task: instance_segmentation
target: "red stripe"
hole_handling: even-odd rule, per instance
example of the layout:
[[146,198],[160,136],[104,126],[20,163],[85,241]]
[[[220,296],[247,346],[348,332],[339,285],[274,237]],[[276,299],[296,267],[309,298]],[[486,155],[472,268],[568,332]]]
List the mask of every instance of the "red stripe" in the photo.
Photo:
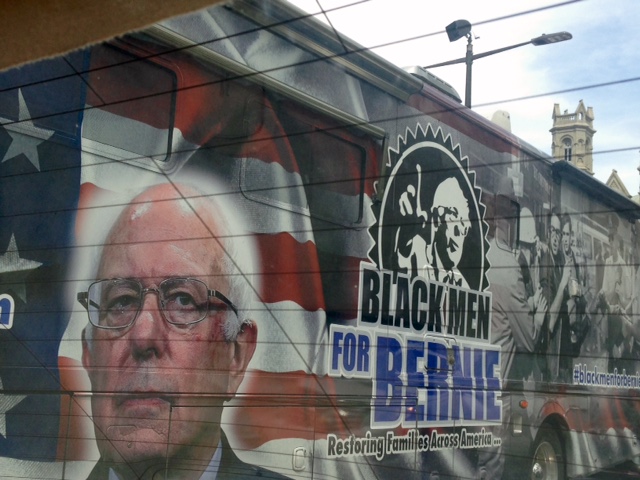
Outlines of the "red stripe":
[[[273,373],[255,372],[248,373],[244,381],[247,389],[251,394],[234,398],[233,405],[238,408],[227,408],[234,435],[240,449],[254,449],[272,440],[297,438],[306,440],[325,439],[329,432],[342,437],[354,433],[365,434],[369,408],[351,408],[347,405],[338,408],[334,381],[329,377],[320,377],[302,372]],[[371,393],[369,385],[367,401],[364,405],[368,407],[368,399]]]
[[269,101],[265,96],[262,87],[238,81],[230,81],[222,74],[203,69],[202,65],[181,54],[171,55],[172,67],[178,74],[178,93],[176,101],[175,125],[182,133],[184,138],[192,143],[210,148],[222,147],[227,155],[243,158],[254,158],[278,163],[290,172],[297,172],[297,166],[294,161],[290,143]]
[[360,270],[360,264],[365,259],[331,254],[326,252],[319,252],[313,242],[299,243],[288,233],[270,235],[256,235],[260,253],[262,269],[262,301],[269,303],[284,301],[293,301],[309,312],[322,308],[335,317],[346,320],[357,317]]
[[[202,145],[212,139],[216,138],[225,143],[234,143],[234,137],[238,138],[239,131],[233,132],[234,127],[237,131],[240,124],[236,113],[245,102],[245,98],[252,96],[248,89],[230,88],[230,82],[223,81],[222,77],[204,71],[198,64],[194,64],[188,59],[180,58],[176,65],[179,75],[179,89],[176,101],[176,108],[175,125],[182,133],[184,138],[193,144]],[[228,87],[228,96],[222,94],[223,84]]]
[[276,163],[280,165],[287,171],[293,173],[299,173],[299,169],[289,140],[275,113],[272,109],[267,99],[263,98],[257,108],[262,108],[261,119],[260,124],[253,135],[244,142],[241,146],[239,156],[243,158],[252,158],[259,159],[267,163]]
[[320,271],[315,244],[311,242],[300,243],[287,233],[271,235],[256,235],[261,259],[262,271],[262,286],[261,300],[267,303],[274,303],[284,301],[293,301],[309,312],[324,308],[324,299],[322,285],[319,273]]

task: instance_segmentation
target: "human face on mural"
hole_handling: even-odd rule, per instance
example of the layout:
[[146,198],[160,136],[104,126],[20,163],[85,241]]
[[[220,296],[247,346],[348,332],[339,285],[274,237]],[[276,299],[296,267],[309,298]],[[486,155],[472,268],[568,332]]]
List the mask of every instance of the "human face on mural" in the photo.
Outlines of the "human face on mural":
[[[147,467],[151,464],[164,465],[166,458],[179,458],[185,461],[201,461],[206,465],[220,438],[220,419],[223,403],[235,394],[255,347],[257,329],[250,323],[232,340],[225,330],[225,322],[236,321],[233,311],[210,309],[202,321],[188,325],[175,325],[168,322],[156,290],[151,290],[142,296],[139,312],[131,326],[115,330],[92,327],[91,335],[83,334],[83,363],[88,372],[92,388],[92,410],[101,459],[111,462],[123,462]],[[166,278],[185,277],[199,279],[212,289],[228,295],[229,282],[220,260],[226,254],[216,239],[223,232],[207,229],[200,221],[205,212],[196,215],[168,202],[151,201],[126,208],[111,231],[101,258],[97,279],[135,279],[148,289],[156,289]]]
[[442,221],[438,228],[435,238],[435,242],[438,253],[443,261],[444,265],[449,268],[456,268],[460,261],[463,253],[464,242],[469,231],[470,225],[467,215],[461,214],[455,209],[440,207],[444,211],[441,217]]
[[571,227],[570,223],[566,222],[562,228],[562,241],[563,249],[565,254],[569,254],[571,251],[571,241],[572,243]]
[[550,219],[549,234],[549,238],[551,250],[554,256],[558,254],[560,246],[561,225],[559,217],[556,215],[552,215]]
[[468,202],[456,178],[450,177],[443,181],[437,188],[434,194],[432,215],[436,218],[432,219],[436,227],[433,241],[440,260],[445,269],[449,270],[458,266],[462,257],[465,240],[470,230],[469,211]]

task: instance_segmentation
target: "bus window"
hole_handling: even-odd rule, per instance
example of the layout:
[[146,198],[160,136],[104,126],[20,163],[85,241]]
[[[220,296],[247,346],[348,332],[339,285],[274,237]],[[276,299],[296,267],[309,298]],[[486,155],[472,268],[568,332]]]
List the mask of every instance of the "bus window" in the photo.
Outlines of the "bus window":
[[[298,136],[292,143],[300,143],[304,153],[299,161],[299,166],[305,187],[308,206],[312,216],[325,220],[348,226],[359,222],[362,217],[362,194],[364,177],[363,173],[366,154],[364,148],[344,138],[334,135],[330,132],[315,129],[309,133]],[[340,202],[337,195],[345,195],[355,201]]]
[[[354,226],[363,219],[365,166],[376,142],[365,136],[358,136],[344,129],[320,126],[318,122],[308,122],[298,118],[299,113],[287,103],[278,108],[277,119],[283,123],[286,135],[274,135],[272,140],[279,152],[290,152],[292,159],[280,159],[280,169],[266,168],[264,163],[247,160],[244,166],[243,180],[241,185],[244,195],[253,200],[347,227]],[[276,118],[275,111],[263,104],[264,113],[262,117],[265,130],[273,132],[278,130],[269,125]]]
[[89,72],[85,76],[88,85],[87,102],[83,127],[83,145],[89,152],[119,160],[133,160],[141,158],[151,158],[155,161],[167,161],[171,150],[176,94],[176,77],[174,72],[152,61],[138,58],[132,54],[111,46],[105,45],[93,48]]

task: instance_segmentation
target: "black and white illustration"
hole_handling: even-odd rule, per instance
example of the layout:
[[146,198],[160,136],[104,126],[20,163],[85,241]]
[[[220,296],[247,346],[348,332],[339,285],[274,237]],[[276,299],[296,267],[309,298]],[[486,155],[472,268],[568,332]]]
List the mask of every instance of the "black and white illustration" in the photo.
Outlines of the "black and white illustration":
[[390,160],[393,170],[385,190],[380,213],[377,241],[377,255],[379,259],[379,267],[408,274],[411,278],[418,276],[430,280],[474,290],[483,290],[487,285],[485,275],[487,270],[484,213],[484,206],[479,202],[480,190],[475,185],[475,174],[468,171],[466,157],[462,157],[459,145],[454,146],[450,136],[445,137],[441,130],[434,131],[430,124],[424,129],[419,124],[414,132],[407,130],[405,139],[400,137],[397,150],[391,150]]

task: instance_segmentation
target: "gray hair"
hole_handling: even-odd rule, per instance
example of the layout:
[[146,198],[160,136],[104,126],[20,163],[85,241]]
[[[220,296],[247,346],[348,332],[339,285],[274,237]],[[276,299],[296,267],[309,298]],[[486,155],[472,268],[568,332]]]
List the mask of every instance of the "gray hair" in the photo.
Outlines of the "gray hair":
[[[243,268],[242,260],[250,258],[251,254],[245,247],[245,242],[240,241],[241,236],[246,235],[234,230],[224,215],[220,215],[216,220],[223,228],[224,233],[220,237],[215,237],[224,253],[220,261],[220,270],[227,278],[229,291],[227,295],[237,308],[237,316],[229,314],[224,327],[226,341],[234,341],[241,330],[244,323],[249,321],[247,315],[251,309],[253,292],[245,275],[253,272],[253,268],[247,270]],[[208,207],[209,212],[221,211],[227,211],[218,201],[209,196],[202,197],[203,207]],[[194,207],[194,213],[199,212]],[[237,321],[229,321],[230,318]]]

